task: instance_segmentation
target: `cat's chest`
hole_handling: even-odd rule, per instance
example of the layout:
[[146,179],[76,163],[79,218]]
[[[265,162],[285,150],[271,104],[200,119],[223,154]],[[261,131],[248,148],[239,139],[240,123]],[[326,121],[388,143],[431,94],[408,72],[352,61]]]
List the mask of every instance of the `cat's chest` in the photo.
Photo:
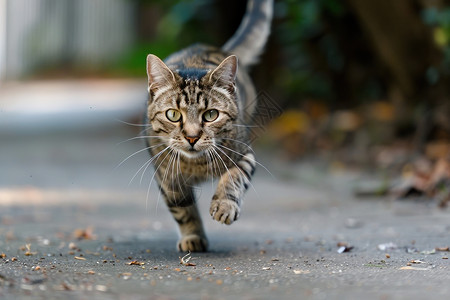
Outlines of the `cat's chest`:
[[202,157],[195,160],[191,160],[180,157],[179,163],[179,167],[176,173],[180,173],[184,175],[182,176],[189,176],[200,179],[203,179],[212,175],[211,172],[211,166],[206,158]]

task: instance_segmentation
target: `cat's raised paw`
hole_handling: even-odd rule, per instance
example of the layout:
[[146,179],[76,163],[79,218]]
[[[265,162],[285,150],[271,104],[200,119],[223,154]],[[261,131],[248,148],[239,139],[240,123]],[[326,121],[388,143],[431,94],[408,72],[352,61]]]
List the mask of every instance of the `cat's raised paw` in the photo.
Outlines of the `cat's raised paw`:
[[210,213],[214,220],[224,224],[230,225],[239,218],[240,209],[236,202],[228,199],[220,199],[212,201],[210,209]]
[[207,251],[208,246],[208,242],[206,238],[198,235],[192,234],[191,234],[181,237],[181,238],[178,242],[177,247],[179,251],[184,252],[190,251],[193,252],[203,252]]

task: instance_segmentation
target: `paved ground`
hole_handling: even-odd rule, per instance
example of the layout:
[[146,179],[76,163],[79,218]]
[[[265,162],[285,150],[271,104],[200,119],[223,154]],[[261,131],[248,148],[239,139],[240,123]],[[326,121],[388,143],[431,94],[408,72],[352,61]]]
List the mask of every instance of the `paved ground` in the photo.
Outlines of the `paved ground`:
[[[90,130],[53,132],[44,134],[10,134],[3,132],[0,137],[0,252],[5,255],[0,260],[0,299],[36,298],[41,299],[266,299],[445,299],[450,296],[450,252],[433,250],[437,247],[450,247],[450,210],[441,210],[432,202],[399,201],[385,198],[358,200],[353,197],[351,191],[356,182],[369,177],[356,172],[327,173],[318,163],[286,164],[262,153],[258,158],[273,172],[273,177],[260,167],[254,180],[254,188],[247,195],[240,221],[230,226],[217,224],[207,215],[209,199],[212,194],[211,184],[204,185],[198,192],[212,252],[192,255],[191,266],[181,265],[179,256],[185,255],[175,251],[176,235],[175,227],[153,185],[147,197],[147,186],[152,174],[149,170],[139,185],[140,175],[129,185],[130,180],[146,159],[146,154],[140,153],[117,168],[122,159],[143,147],[139,141],[120,142],[132,137],[135,132],[131,127],[116,123]],[[338,253],[339,242],[355,247],[348,252]],[[382,251],[378,246],[393,242],[392,248]]]

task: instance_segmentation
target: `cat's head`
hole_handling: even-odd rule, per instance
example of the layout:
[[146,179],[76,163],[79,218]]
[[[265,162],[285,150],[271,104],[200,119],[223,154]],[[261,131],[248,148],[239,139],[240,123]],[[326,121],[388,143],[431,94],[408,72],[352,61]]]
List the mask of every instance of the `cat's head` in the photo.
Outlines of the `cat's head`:
[[189,158],[197,157],[209,151],[222,138],[230,137],[233,127],[233,123],[238,117],[238,109],[236,99],[236,87],[237,57],[232,55],[226,58],[213,70],[195,69],[172,70],[156,56],[150,54],[147,58],[148,90],[149,90],[148,119],[154,132],[171,148]]

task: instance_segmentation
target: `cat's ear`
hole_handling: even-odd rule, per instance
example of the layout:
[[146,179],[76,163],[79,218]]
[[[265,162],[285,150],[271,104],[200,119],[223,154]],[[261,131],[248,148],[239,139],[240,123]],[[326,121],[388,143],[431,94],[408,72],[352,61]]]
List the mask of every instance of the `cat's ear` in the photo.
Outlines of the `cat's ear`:
[[236,75],[238,67],[238,60],[235,55],[231,55],[224,59],[217,68],[213,70],[209,76],[209,80],[216,86],[220,86],[225,88],[231,93],[235,93],[235,87]]
[[169,85],[174,84],[176,81],[174,73],[170,70],[164,62],[156,56],[150,53],[147,57],[147,66],[148,84],[148,88],[149,92],[151,91],[155,92],[158,88]]

